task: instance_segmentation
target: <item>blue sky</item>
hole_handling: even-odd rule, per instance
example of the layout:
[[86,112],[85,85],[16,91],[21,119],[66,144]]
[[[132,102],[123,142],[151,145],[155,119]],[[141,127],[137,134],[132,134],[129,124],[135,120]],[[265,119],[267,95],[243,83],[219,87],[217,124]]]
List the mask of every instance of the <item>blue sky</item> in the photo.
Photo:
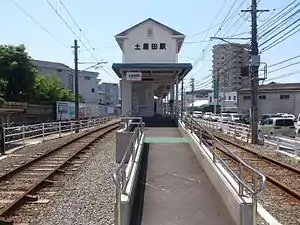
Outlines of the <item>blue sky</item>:
[[[83,62],[101,60],[108,61],[105,71],[99,69],[100,76],[104,81],[115,82],[119,79],[110,69],[112,62],[121,62],[121,52],[114,39],[114,35],[149,17],[157,20],[187,35],[186,40],[179,57],[180,62],[189,62],[197,64],[187,78],[195,77],[198,88],[207,87],[207,82],[211,67],[211,55],[208,47],[219,41],[209,42],[209,38],[216,33],[233,3],[236,2],[232,10],[218,35],[223,37],[241,33],[248,32],[238,37],[250,37],[250,18],[248,14],[241,13],[239,9],[246,9],[250,4],[251,0],[187,0],[183,1],[163,0],[142,1],[138,0],[114,0],[108,1],[90,0],[86,1],[62,0],[65,5],[81,28],[81,33],[58,0],[49,0],[84,43],[90,51],[86,51],[82,43],[79,54],[79,60]],[[0,25],[1,29],[0,44],[25,44],[27,50],[32,57],[36,59],[62,62],[73,67],[73,53],[71,47],[75,36],[59,18],[47,3],[47,0],[1,0],[0,15]],[[261,57],[262,61],[270,65],[300,54],[300,32],[284,42],[263,53]],[[270,12],[259,15],[259,25],[292,1],[272,0],[261,0],[258,8],[271,10]],[[284,77],[275,81],[284,82],[300,82],[300,65],[292,67],[268,74],[270,79],[293,72],[299,71],[296,75]],[[44,31],[41,27],[31,20],[13,2],[18,4],[40,24],[48,30],[51,34]],[[208,54],[203,55],[203,49],[208,50]],[[90,65],[81,65],[81,70]]]

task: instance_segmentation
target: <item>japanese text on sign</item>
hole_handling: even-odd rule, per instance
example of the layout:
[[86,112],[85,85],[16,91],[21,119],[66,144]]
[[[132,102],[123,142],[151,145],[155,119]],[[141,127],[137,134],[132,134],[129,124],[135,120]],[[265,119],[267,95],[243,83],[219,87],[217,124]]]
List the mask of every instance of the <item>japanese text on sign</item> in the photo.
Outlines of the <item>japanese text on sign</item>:
[[166,50],[166,43],[150,43],[152,44],[147,43],[143,43],[143,45],[137,44],[134,45],[134,49],[137,50],[150,50],[148,49],[157,50]]
[[127,72],[126,75],[126,79],[130,81],[141,81],[142,77],[142,73],[140,72]]

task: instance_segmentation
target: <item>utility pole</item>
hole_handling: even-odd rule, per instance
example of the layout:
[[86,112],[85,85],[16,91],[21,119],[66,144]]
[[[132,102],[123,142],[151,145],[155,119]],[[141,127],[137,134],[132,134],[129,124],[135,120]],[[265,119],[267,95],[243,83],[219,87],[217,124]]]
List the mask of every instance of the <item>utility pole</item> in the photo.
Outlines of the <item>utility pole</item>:
[[251,46],[251,96],[251,140],[252,144],[258,144],[258,90],[259,82],[258,71],[260,63],[260,56],[258,51],[257,30],[257,13],[260,12],[267,12],[270,10],[257,10],[257,0],[252,0],[251,10],[242,10],[242,12],[251,12],[251,25],[252,29]]
[[194,89],[195,79],[193,78],[191,78],[190,83],[191,90],[192,96],[192,114],[194,111],[194,100],[195,102]]
[[78,75],[78,48],[79,48],[76,38],[74,41],[74,47],[73,45],[74,51],[74,60],[75,66],[74,66],[75,84],[75,113],[76,127],[75,132],[78,133],[79,131],[79,92]]

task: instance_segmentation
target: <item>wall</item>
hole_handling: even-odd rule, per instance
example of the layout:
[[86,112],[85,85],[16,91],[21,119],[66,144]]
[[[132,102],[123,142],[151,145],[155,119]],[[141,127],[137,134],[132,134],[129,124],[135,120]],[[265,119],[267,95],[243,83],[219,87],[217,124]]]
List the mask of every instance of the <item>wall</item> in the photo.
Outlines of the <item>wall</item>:
[[119,85],[116,83],[101,83],[99,86],[99,91],[100,91],[105,94],[104,95],[103,104],[113,106],[111,107],[116,107],[116,106],[119,102]]
[[[65,87],[66,87],[73,91],[75,90],[75,86],[74,71],[73,69],[63,64],[59,63],[43,61],[34,61],[37,69],[41,75],[55,75],[59,77]],[[94,103],[94,104],[98,103],[98,95],[97,90],[99,81],[97,80],[98,73],[94,72],[86,71],[79,71],[78,77],[79,87],[79,94],[84,98],[85,102],[90,103]]]
[[[225,102],[223,101],[224,97],[224,93],[219,93],[219,104],[220,106],[225,108],[224,111],[237,111],[238,109],[237,110],[238,101],[237,92],[225,92]],[[218,99],[214,100],[214,96],[213,92],[212,92],[208,94],[208,99],[209,103],[214,103],[212,102],[218,101],[216,100]]]
[[[177,62],[177,47],[176,40],[173,38],[171,33],[167,30],[156,24],[151,21],[149,21],[137,27],[129,32],[127,36],[129,36],[124,40],[123,47],[123,63],[145,63],[143,62],[152,63],[173,63]],[[148,35],[147,37],[147,31],[149,28],[153,28],[153,34],[152,38]],[[158,49],[156,50],[151,49],[151,43],[158,43]],[[166,43],[166,50],[160,50],[160,43]],[[149,50],[143,50],[143,46],[144,42],[149,44]],[[140,45],[141,50],[135,50],[135,47],[137,44]]]
[[84,102],[86,103],[90,103],[97,104],[98,102],[98,80],[96,75],[95,77],[95,73],[91,73],[86,71],[83,72],[81,71],[80,70],[78,79],[79,87],[79,94],[84,98]]
[[[300,112],[300,91],[283,91],[279,92],[270,92],[268,93],[260,92],[259,96],[265,96],[265,100],[264,97],[259,97],[258,103],[259,115],[260,117],[262,114],[275,113],[291,113],[297,116]],[[249,99],[250,93],[239,93],[238,102],[238,104],[239,112],[244,113],[249,113],[249,110],[251,105],[251,101],[250,99],[246,100],[244,99],[246,95]],[[280,99],[280,95],[289,95],[289,99]]]
[[138,108],[138,112],[137,116],[148,117],[150,117],[154,116],[154,83],[149,81],[147,82],[136,82],[132,84],[132,95],[133,99],[136,96],[139,107]]

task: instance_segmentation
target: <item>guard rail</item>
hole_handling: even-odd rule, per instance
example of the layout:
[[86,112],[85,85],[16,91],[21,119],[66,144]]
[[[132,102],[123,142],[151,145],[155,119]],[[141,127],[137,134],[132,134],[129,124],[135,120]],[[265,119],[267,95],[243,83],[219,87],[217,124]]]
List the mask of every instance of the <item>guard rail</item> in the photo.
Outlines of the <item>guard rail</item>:
[[[250,142],[251,138],[251,134],[250,126],[245,124],[236,123],[230,122],[224,123],[207,121],[207,120],[200,119],[196,121],[202,126],[215,130],[222,131],[222,132],[235,138],[240,139],[247,142]],[[269,135],[263,134],[265,135],[259,135],[259,138],[264,142],[271,145],[276,146],[277,146],[277,150],[288,150],[288,151],[293,153],[298,156],[300,155],[300,140],[298,140],[294,138],[286,137],[278,135]]]
[[2,154],[4,154],[9,145],[25,146],[27,140],[35,138],[41,138],[42,143],[47,136],[53,135],[57,135],[57,137],[62,137],[63,133],[71,132],[75,132],[76,128],[80,131],[86,129],[102,124],[116,117],[117,116],[110,116],[108,117],[96,118],[87,120],[73,121],[62,121],[36,124],[11,127],[2,127],[1,143],[2,147],[1,150]]
[[116,200],[115,221],[115,225],[122,225],[121,219],[122,220],[121,216],[122,214],[121,210],[122,196],[123,195],[130,197],[129,193],[126,192],[129,180],[132,174],[134,165],[136,160],[137,153],[140,146],[141,141],[144,135],[144,124],[141,117],[131,117],[129,118],[122,118],[122,122],[127,120],[130,121],[134,120],[139,122],[131,122],[131,124],[135,124],[136,126],[134,130],[128,146],[124,154],[120,163],[115,171],[113,175],[113,180],[115,184],[116,188]]
[[[214,136],[211,132],[202,125],[192,118],[186,116],[181,120],[181,113],[178,109],[176,115],[178,120],[182,121],[186,129],[190,131],[191,133],[196,135],[199,141],[199,144],[204,144],[209,150],[211,154],[211,158],[213,162],[219,170],[224,176],[235,191],[241,197],[250,195],[252,199],[252,219],[253,225],[256,225],[257,213],[257,203],[258,205],[257,195],[265,188],[266,184],[266,177],[261,173],[257,170],[249,165],[245,162],[237,155],[233,151],[228,148],[216,138]],[[223,158],[222,154],[220,154],[216,147],[217,145],[222,147],[229,154],[236,159],[239,164],[239,168],[238,171],[231,169],[227,162]],[[233,183],[228,179],[224,173],[217,164],[220,164],[235,181],[238,185],[238,189],[236,189]],[[207,142],[205,140],[202,135],[204,131],[212,141],[212,146]],[[247,174],[244,172],[247,171]]]

